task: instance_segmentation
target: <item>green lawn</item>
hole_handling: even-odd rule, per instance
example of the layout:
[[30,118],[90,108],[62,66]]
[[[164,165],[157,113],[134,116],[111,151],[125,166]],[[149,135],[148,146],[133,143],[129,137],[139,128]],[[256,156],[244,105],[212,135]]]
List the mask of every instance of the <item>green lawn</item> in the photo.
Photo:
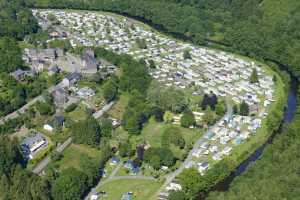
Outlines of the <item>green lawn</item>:
[[131,180],[127,179],[129,180],[118,180],[110,182],[104,185],[100,188],[99,187],[98,191],[105,191],[107,195],[107,196],[100,199],[111,200],[120,200],[123,194],[127,192],[133,192],[134,196],[133,200],[151,200],[155,199],[155,194],[157,190],[158,190],[162,183],[156,182],[157,181],[145,180]]
[[86,119],[88,115],[87,116],[86,110],[86,106],[81,103],[79,103],[79,104],[75,110],[69,113],[66,113],[67,117],[68,117],[73,120],[80,121]]
[[100,157],[101,151],[94,148],[89,147],[85,145],[73,144],[71,144],[63,153],[63,158],[60,160],[54,163],[54,165],[58,167],[59,170],[63,170],[68,168],[70,167],[74,167],[80,170],[80,161],[81,157],[86,156],[88,156],[94,158]]
[[191,129],[183,128],[177,125],[161,123],[156,122],[155,120],[151,118],[147,124],[144,127],[141,134],[142,135],[136,136],[136,140],[144,140],[150,143],[151,146],[156,147],[160,147],[161,143],[161,138],[166,128],[171,127],[177,127],[180,129],[183,136],[186,142],[186,144],[191,144],[194,142],[201,136],[202,132],[198,129]]
[[119,99],[115,105],[113,107],[108,113],[111,117],[121,120],[126,107],[129,99],[129,96],[126,94],[122,94],[119,98]]

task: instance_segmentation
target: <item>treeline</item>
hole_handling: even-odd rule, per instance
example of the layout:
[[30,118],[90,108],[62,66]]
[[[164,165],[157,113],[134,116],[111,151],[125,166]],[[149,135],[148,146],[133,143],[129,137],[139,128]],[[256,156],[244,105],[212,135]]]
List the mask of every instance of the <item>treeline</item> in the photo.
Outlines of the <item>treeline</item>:
[[179,182],[182,187],[182,191],[175,191],[171,192],[168,198],[170,200],[182,200],[199,199],[203,199],[210,190],[213,187],[219,182],[223,180],[230,175],[235,168],[236,163],[232,160],[224,159],[217,163],[209,170],[202,176],[199,173],[197,169],[193,168],[188,169],[182,172],[178,177]]
[[50,192],[49,181],[41,178],[24,169],[25,161],[23,157],[17,140],[12,140],[5,136],[0,136],[0,159],[1,157],[0,166],[0,198],[9,200],[12,199],[26,199],[30,200],[33,199],[41,199],[45,200],[50,199],[51,195],[49,195]]
[[5,37],[3,36],[14,38],[18,40],[22,40],[26,34],[28,34],[33,33],[38,31],[38,25],[37,21],[33,16],[30,10],[24,7],[25,3],[25,1],[21,0],[1,0],[0,7],[1,12],[0,15],[0,37]]
[[[1,90],[0,104],[1,115],[5,114],[14,108],[23,104],[23,98],[27,98],[35,93],[34,88],[39,89],[39,85],[33,88],[27,87],[27,89],[10,79],[8,73],[18,68],[23,66],[21,50],[18,45],[17,41],[23,39],[25,35],[37,32],[38,28],[38,25],[30,10],[24,7],[24,1],[20,0],[0,0],[0,54]],[[17,199],[26,199],[30,200],[35,199],[40,199],[47,200],[51,198],[49,185],[48,181],[39,177],[24,169],[26,164],[21,152],[18,140],[13,140],[4,135],[12,131],[26,122],[26,116],[21,116],[15,119],[10,120],[0,126],[0,199],[10,200]]]
[[39,29],[38,22],[32,14],[31,10],[25,7],[25,1],[21,0],[1,0],[0,3],[0,49],[0,72],[9,72],[14,70],[18,67],[22,67],[22,56],[21,51],[16,41],[22,40],[27,34],[31,34],[36,33]]
[[163,1],[153,0],[117,0],[113,1],[107,0],[81,1],[73,0],[27,0],[26,3],[30,6],[41,8],[64,8],[111,11],[140,19],[166,32],[185,39],[190,39],[194,42],[200,44],[207,44],[211,41],[227,45],[229,50],[237,52],[253,57],[270,60],[287,65],[289,70],[293,72],[296,76],[300,77],[300,57],[298,53],[300,46],[299,36],[300,28],[298,24],[300,17],[300,2],[296,0],[285,1],[271,0],[262,1],[260,0],[239,0],[229,1],[219,0],[203,1],[181,0],[167,0]]
[[227,192],[214,192],[209,195],[208,200],[221,200],[225,199],[236,200],[241,199],[245,200],[260,199],[268,200],[279,199],[299,199],[300,192],[299,190],[300,180],[299,176],[300,160],[299,154],[300,142],[300,137],[299,133],[300,125],[300,109],[298,108],[294,121],[283,128],[282,133],[275,138],[272,144],[271,144],[265,149],[263,157],[250,166],[246,173],[234,180]]
[[[101,150],[102,154],[98,158],[93,158],[86,156],[82,156],[78,166],[59,171],[53,167],[49,167],[45,176],[41,177],[25,169],[26,164],[17,140],[12,140],[5,136],[0,136],[0,199],[11,200],[19,199],[26,200],[38,200],[36,199],[45,200],[59,199],[70,200],[81,200],[99,180],[101,176],[101,170],[108,157],[108,152],[110,152],[109,144],[105,143],[101,144]],[[60,159],[58,154],[57,156],[51,159]]]
[[[41,76],[31,77],[27,77],[21,84],[12,77],[6,73],[0,73],[1,86],[0,87],[2,91],[0,91],[0,116],[4,116],[18,109],[22,106],[26,104],[28,100],[37,96],[43,92],[48,86],[48,84],[46,78]],[[3,91],[4,89],[6,92]]]
[[[102,175],[102,170],[104,165],[108,158],[108,152],[110,152],[110,148],[108,144],[104,142],[98,147],[101,148],[101,156],[94,158],[87,156],[82,156],[79,162],[79,166],[71,167],[59,172],[55,167],[50,166],[46,172],[46,179],[51,181],[51,191],[48,198],[55,200],[61,199],[66,200],[79,200],[83,199],[87,195],[91,188],[95,186],[99,181]],[[58,154],[56,159],[60,159]]]

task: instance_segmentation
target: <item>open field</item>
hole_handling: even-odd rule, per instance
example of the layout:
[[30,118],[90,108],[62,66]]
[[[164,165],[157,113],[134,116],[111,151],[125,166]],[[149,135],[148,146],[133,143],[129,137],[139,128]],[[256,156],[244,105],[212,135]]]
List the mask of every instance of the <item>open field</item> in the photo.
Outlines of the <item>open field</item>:
[[72,144],[63,152],[63,156],[62,159],[54,163],[55,166],[59,166],[58,167],[59,170],[63,170],[68,168],[70,167],[74,167],[80,170],[80,161],[81,157],[86,156],[88,156],[92,158],[96,158],[100,156],[101,153],[100,150],[95,149],[87,146],[85,145]]
[[134,196],[133,200],[151,200],[155,199],[154,196],[153,196],[158,189],[161,185],[161,183],[155,181],[143,180],[135,180],[127,179],[129,180],[124,179],[126,180],[118,180],[110,182],[101,187],[98,191],[102,191],[106,192],[107,196],[100,199],[107,200],[116,200],[121,199],[122,195],[127,192],[133,192]]

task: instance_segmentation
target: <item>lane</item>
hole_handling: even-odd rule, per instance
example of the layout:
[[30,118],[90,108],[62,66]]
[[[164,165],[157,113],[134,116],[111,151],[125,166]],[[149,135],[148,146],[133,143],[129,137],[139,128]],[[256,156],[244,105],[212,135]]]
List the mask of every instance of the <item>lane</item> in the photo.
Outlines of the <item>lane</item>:
[[[29,107],[39,101],[43,101],[44,99],[42,95],[39,95],[31,100],[26,104],[17,110],[5,116],[0,119],[0,124],[3,124],[8,120],[14,119],[23,114],[29,109]],[[59,83],[58,85],[52,86],[45,91],[48,91],[50,93],[57,89],[59,86],[60,88],[62,83]]]
[[[37,174],[40,174],[46,167],[51,161],[51,157],[52,156],[48,155],[34,167],[33,172]],[[93,117],[97,119],[98,118],[99,118],[105,113],[111,109],[114,104],[114,102],[109,102],[111,103],[106,104],[102,109],[95,113],[94,113]],[[66,147],[67,147],[72,143],[72,139],[71,137],[67,139],[62,145],[59,146],[54,150],[60,153],[64,151]],[[59,85],[50,89],[53,90],[57,87],[59,87]]]
[[[41,173],[45,168],[51,161],[51,155],[46,156],[42,161],[41,161],[36,165],[32,171],[33,173],[37,174],[41,174]],[[61,153],[72,143],[72,139],[71,137],[67,139],[64,143],[57,147],[54,151],[59,152],[57,153]]]
[[[207,141],[208,140],[204,138],[204,134],[205,135],[217,126],[218,122],[217,122],[206,131],[201,138],[198,139],[194,145],[192,150],[189,153],[187,157],[184,162],[180,165],[180,167],[173,172],[167,175],[165,178],[166,179],[160,190],[159,189],[158,194],[164,190],[185,168],[192,160],[193,156],[193,153],[197,151],[203,143]],[[232,116],[232,107],[227,101],[226,103],[227,107],[227,111],[226,114],[218,121],[220,122],[226,119],[227,118]]]
[[103,114],[109,111],[115,103],[115,101],[111,101],[111,102],[107,104],[101,109],[93,114],[93,117],[96,119],[100,118]]

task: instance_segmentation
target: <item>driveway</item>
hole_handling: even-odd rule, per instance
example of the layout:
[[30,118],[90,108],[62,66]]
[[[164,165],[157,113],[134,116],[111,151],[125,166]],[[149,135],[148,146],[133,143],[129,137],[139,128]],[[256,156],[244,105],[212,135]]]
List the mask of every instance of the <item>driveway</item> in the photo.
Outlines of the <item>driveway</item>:
[[[49,155],[47,156],[35,166],[32,172],[36,174],[40,174],[51,161],[51,155]],[[71,137],[69,138],[62,144],[58,146],[55,150],[56,152],[60,153],[64,151],[64,149],[68,147],[72,142],[72,138]]]

